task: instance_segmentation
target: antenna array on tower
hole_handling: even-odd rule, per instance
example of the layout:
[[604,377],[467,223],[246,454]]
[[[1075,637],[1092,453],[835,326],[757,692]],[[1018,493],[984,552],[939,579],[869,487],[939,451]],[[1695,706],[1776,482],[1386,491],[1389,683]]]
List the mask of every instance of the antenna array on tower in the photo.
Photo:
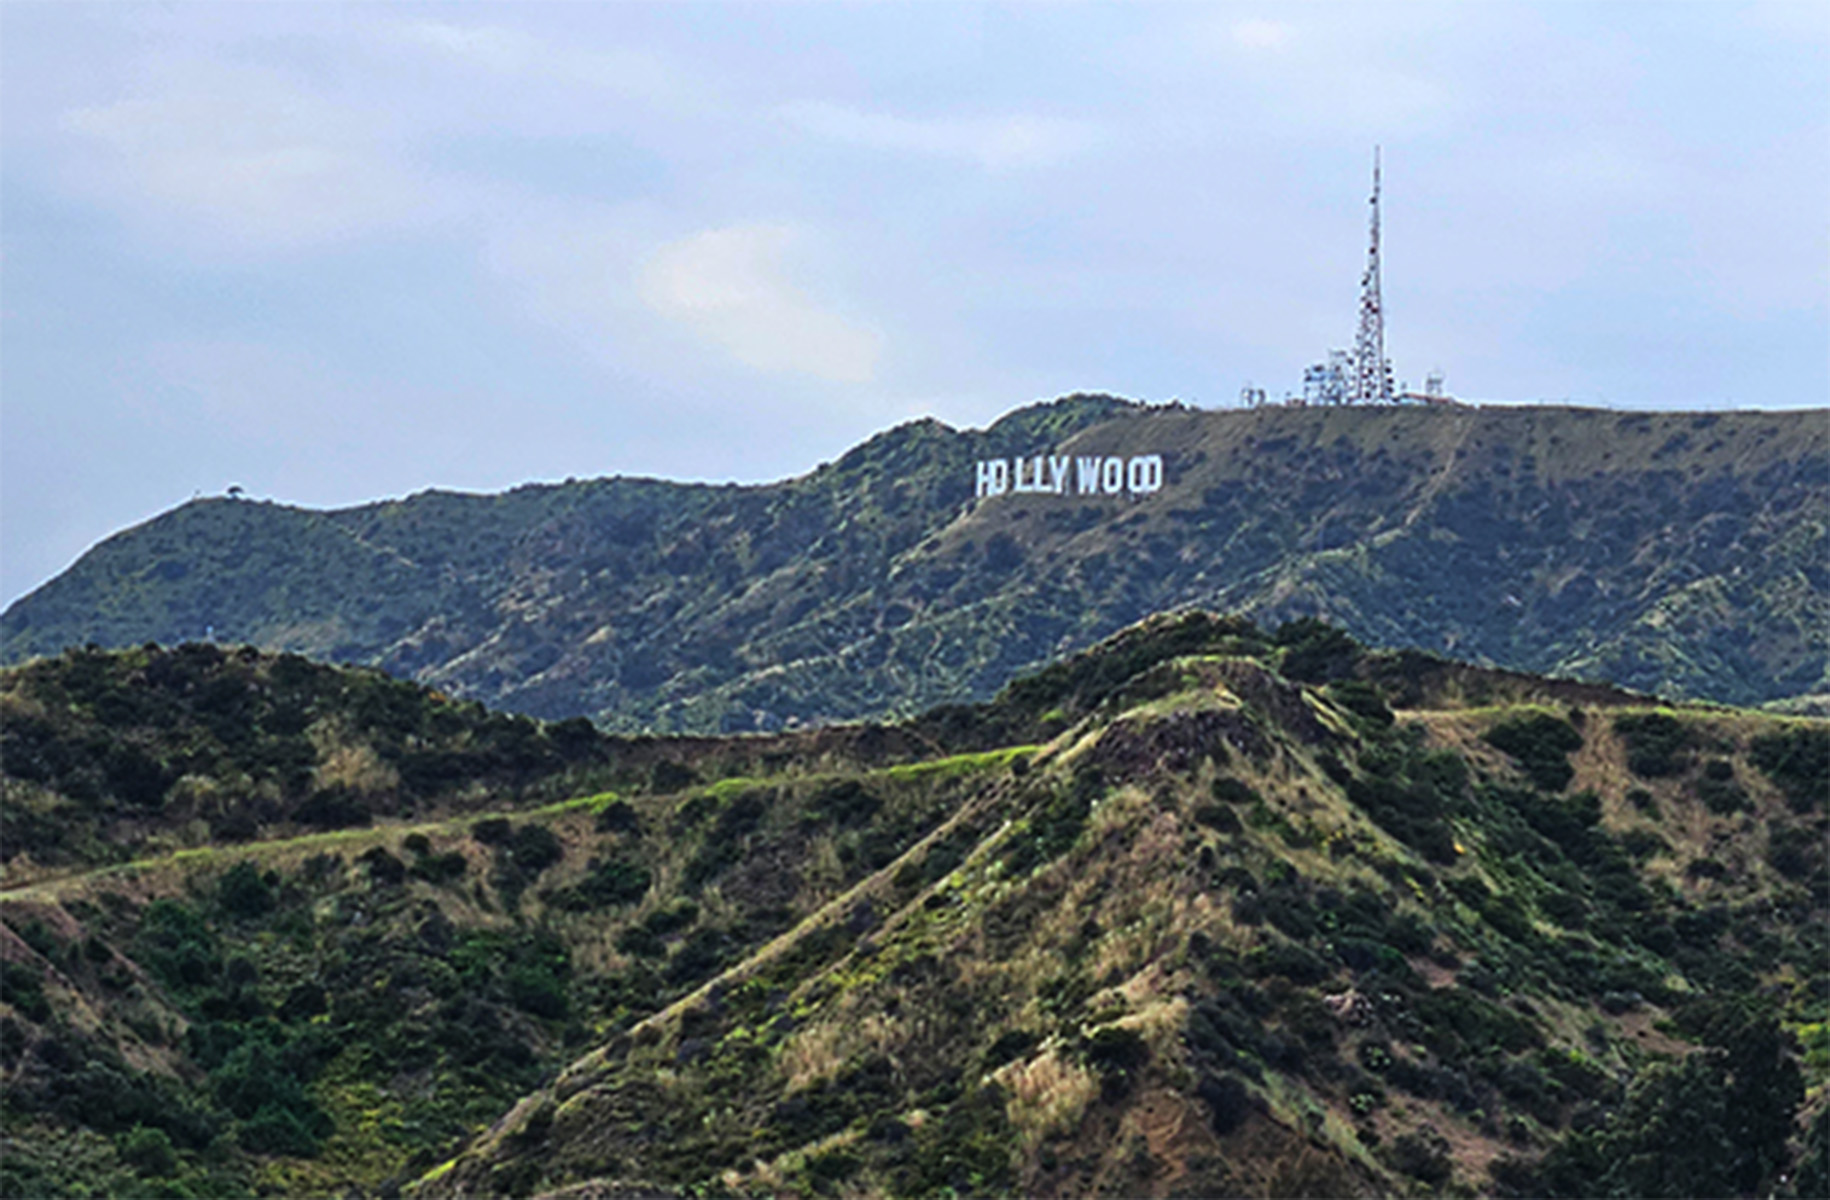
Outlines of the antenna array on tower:
[[[1384,311],[1381,290],[1381,195],[1382,177],[1380,148],[1375,145],[1369,223],[1369,250],[1362,278],[1357,330],[1352,350],[1331,350],[1325,360],[1305,368],[1301,398],[1288,395],[1284,403],[1304,405],[1383,404],[1420,402],[1436,404],[1456,403],[1443,392],[1443,378],[1439,369],[1430,375],[1421,394],[1394,388],[1392,365],[1385,353]],[[1264,390],[1248,386],[1241,396],[1242,405],[1253,406],[1264,403]]]
[[1375,147],[1372,194],[1370,200],[1370,238],[1368,258],[1362,282],[1358,329],[1354,349],[1354,377],[1350,403],[1390,403],[1392,399],[1391,368],[1384,352],[1384,335],[1380,261],[1380,191],[1381,177],[1379,148]]

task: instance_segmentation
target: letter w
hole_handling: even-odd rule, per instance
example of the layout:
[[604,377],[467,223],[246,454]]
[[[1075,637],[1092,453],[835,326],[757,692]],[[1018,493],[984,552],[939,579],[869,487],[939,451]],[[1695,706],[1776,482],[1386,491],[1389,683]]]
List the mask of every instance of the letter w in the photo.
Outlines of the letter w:
[[1078,494],[1098,494],[1100,487],[1100,476],[1102,460],[1098,457],[1080,457],[1075,460]]

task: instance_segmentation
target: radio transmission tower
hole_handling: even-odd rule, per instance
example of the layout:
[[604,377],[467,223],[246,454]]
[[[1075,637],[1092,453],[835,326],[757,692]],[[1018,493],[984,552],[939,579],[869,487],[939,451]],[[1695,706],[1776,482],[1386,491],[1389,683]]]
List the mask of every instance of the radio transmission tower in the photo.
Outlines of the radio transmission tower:
[[1376,145],[1371,199],[1369,256],[1362,282],[1362,292],[1354,355],[1354,375],[1350,395],[1354,403],[1391,403],[1393,398],[1390,365],[1384,353],[1383,311],[1380,286],[1380,156]]

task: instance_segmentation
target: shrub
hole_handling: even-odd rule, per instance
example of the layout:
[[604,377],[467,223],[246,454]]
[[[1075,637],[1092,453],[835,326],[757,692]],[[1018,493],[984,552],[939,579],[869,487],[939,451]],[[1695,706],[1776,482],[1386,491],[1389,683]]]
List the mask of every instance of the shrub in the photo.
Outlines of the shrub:
[[649,780],[649,791],[657,793],[668,793],[680,791],[693,786],[699,781],[698,775],[691,769],[679,763],[669,760],[663,759],[656,762],[651,769]]
[[1302,986],[1316,984],[1330,977],[1334,971],[1325,960],[1305,947],[1293,942],[1277,942],[1253,952],[1249,961],[1253,974],[1260,976],[1280,976]]
[[50,1006],[43,993],[43,975],[37,969],[8,960],[0,963],[0,996],[28,1019],[38,1023],[45,1023],[50,1018]]
[[543,825],[529,823],[518,827],[505,846],[518,870],[530,876],[537,875],[563,858],[563,844],[550,828]]
[[591,861],[586,877],[578,883],[547,895],[547,900],[558,907],[574,911],[586,911],[609,906],[637,903],[646,894],[652,882],[651,873],[640,863],[618,857]]
[[257,1154],[307,1157],[315,1155],[323,1139],[331,1130],[330,1120],[315,1109],[304,1113],[294,1109],[277,1105],[266,1105],[237,1127],[237,1139],[243,1148]]
[[1640,713],[1617,716],[1612,727],[1626,745],[1628,767],[1634,773],[1647,778],[1665,777],[1681,773],[1689,764],[1692,735],[1687,726],[1675,718],[1662,713]]
[[232,916],[246,918],[258,917],[273,909],[276,903],[270,884],[251,861],[244,860],[238,863],[223,875],[218,885],[218,902],[222,909]]
[[1248,1119],[1254,1108],[1252,1094],[1241,1080],[1231,1075],[1203,1077],[1197,1086],[1197,1096],[1209,1106],[1211,1126],[1216,1135],[1223,1136],[1232,1132]]
[[660,958],[666,954],[666,945],[658,935],[644,925],[631,925],[620,932],[614,942],[618,951],[639,957]]
[[1769,831],[1768,863],[1779,873],[1793,880],[1803,881],[1823,869],[1826,857],[1822,839],[1810,830],[1802,827],[1774,825]]
[[758,789],[740,793],[720,812],[712,829],[708,831],[698,850],[686,866],[684,877],[688,886],[696,889],[702,887],[738,861],[742,857],[744,840],[760,826],[775,796],[771,789]]
[[1545,713],[1538,713],[1513,719],[1495,726],[1484,735],[1484,739],[1513,758],[1533,784],[1544,790],[1554,792],[1563,790],[1574,776],[1567,756],[1582,747],[1582,735],[1566,721]]
[[1326,692],[1335,703],[1350,713],[1376,726],[1387,727],[1395,723],[1395,717],[1376,687],[1362,680],[1349,680],[1330,684]]
[[214,981],[222,971],[222,960],[215,936],[202,916],[178,900],[162,899],[155,901],[144,910],[135,940],[134,957],[174,991],[185,991]]
[[1095,1031],[1086,1043],[1085,1056],[1088,1063],[1101,1072],[1134,1071],[1145,1065],[1150,1060],[1150,1050],[1144,1038],[1136,1030],[1115,1026],[1106,1026]]
[[1261,800],[1259,793],[1249,785],[1238,779],[1228,776],[1215,777],[1210,789],[1215,800],[1235,806],[1255,804]]
[[1350,673],[1359,655],[1360,645],[1343,631],[1315,618],[1299,618],[1280,627],[1273,636],[1273,642],[1285,648],[1279,667],[1282,674],[1291,679],[1311,683],[1324,683],[1343,678]]
[[1802,726],[1754,738],[1749,746],[1749,759],[1784,791],[1793,810],[1801,813],[1823,807],[1830,798],[1830,729],[1820,725]]
[[1749,798],[1736,781],[1732,764],[1724,760],[1712,760],[1704,764],[1702,777],[1695,782],[1694,789],[1696,795],[1709,811],[1718,815],[1731,815],[1746,808]]
[[407,878],[407,869],[399,859],[382,847],[375,847],[359,856],[358,860],[367,866],[371,880],[381,885],[396,885],[401,883]]
[[294,811],[293,818],[297,823],[319,829],[335,829],[367,826],[372,823],[372,815],[361,796],[340,785],[317,790]]
[[1229,807],[1216,804],[1206,804],[1196,808],[1194,818],[1200,824],[1224,834],[1236,834],[1241,832],[1243,827],[1237,814]]
[[144,1176],[163,1177],[173,1174],[177,1166],[176,1153],[170,1137],[163,1129],[137,1124],[117,1140],[117,1151],[121,1160]]
[[999,1036],[985,1054],[984,1069],[989,1071],[1021,1057],[1037,1044],[1038,1036],[1029,1030],[1012,1029]]
[[1449,1179],[1452,1169],[1448,1143],[1439,1133],[1427,1127],[1419,1131],[1403,1134],[1394,1139],[1387,1153],[1388,1160],[1395,1169],[1433,1186],[1440,1185]]
[[640,832],[640,821],[639,816],[633,806],[623,800],[615,800],[605,805],[599,812],[596,819],[596,829],[600,832],[611,832],[632,834]]
[[830,824],[846,827],[862,824],[881,807],[882,800],[854,780],[843,780],[821,787],[808,806],[805,819],[811,823]]
[[838,1148],[825,1151],[808,1158],[806,1164],[809,1176],[814,1180],[816,1187],[822,1190],[855,1174],[863,1166],[863,1160],[855,1153],[843,1148]]
[[518,1008],[537,1016],[553,1019],[563,1019],[567,1014],[569,1006],[563,983],[543,964],[526,964],[513,967],[508,971],[505,981],[509,1001]]
[[505,818],[496,817],[479,820],[472,827],[472,836],[477,842],[487,845],[499,845],[507,843],[512,833],[512,823]]
[[410,873],[415,877],[436,885],[450,882],[464,876],[468,869],[468,861],[462,853],[457,851],[450,851],[443,853],[421,857],[410,867]]

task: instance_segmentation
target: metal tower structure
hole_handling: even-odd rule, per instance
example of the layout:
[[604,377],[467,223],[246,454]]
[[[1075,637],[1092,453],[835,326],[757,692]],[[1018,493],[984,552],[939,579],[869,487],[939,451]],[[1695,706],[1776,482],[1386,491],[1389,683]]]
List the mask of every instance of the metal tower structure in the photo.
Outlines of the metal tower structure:
[[1363,276],[1358,328],[1353,355],[1353,377],[1349,391],[1349,401],[1357,403],[1392,403],[1393,395],[1390,363],[1385,357],[1380,265],[1380,190],[1381,180],[1379,147],[1375,146],[1373,186],[1370,202],[1370,245],[1367,265]]

